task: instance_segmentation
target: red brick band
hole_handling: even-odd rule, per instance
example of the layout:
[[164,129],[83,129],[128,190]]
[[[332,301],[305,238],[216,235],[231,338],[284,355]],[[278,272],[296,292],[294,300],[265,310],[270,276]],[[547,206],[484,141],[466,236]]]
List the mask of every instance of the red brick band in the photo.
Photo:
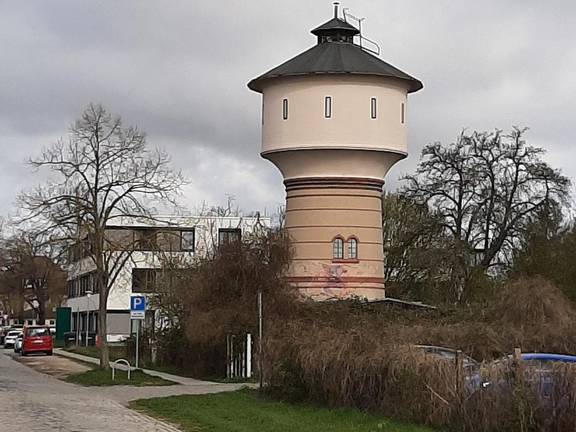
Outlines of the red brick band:
[[376,277],[364,277],[356,276],[340,277],[318,276],[305,276],[301,277],[297,276],[291,277],[286,277],[286,281],[296,283],[315,282],[319,282],[323,283],[328,282],[356,283],[367,283],[384,284],[384,278]]
[[379,179],[352,177],[309,177],[307,178],[301,178],[285,180],[284,182],[287,192],[292,191],[306,189],[360,189],[381,192],[384,184],[383,180]]

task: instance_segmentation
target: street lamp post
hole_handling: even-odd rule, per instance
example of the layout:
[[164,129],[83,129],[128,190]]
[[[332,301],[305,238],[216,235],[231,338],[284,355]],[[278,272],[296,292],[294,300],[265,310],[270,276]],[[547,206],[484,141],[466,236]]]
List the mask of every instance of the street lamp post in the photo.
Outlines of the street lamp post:
[[90,304],[90,298],[92,294],[92,291],[88,290],[86,291],[87,299],[87,309],[86,328],[86,333],[85,331],[86,337],[85,346],[88,347],[89,327]]
[[75,328],[76,332],[75,339],[75,345],[78,347],[80,344],[80,334],[81,336],[80,329],[80,308],[78,304],[77,305],[77,309],[75,323]]

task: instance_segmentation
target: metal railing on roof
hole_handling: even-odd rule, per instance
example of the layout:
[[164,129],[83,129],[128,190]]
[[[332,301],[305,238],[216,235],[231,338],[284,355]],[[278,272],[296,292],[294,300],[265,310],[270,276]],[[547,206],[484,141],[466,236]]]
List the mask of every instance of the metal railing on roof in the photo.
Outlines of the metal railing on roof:
[[[362,49],[372,53],[379,56],[381,51],[380,46],[374,41],[370,39],[363,36],[362,31],[362,23],[366,18],[360,18],[356,17],[348,12],[349,8],[343,8],[343,14],[345,23],[350,19],[356,21],[359,32],[359,45]],[[372,48],[365,46],[365,42],[372,46]]]

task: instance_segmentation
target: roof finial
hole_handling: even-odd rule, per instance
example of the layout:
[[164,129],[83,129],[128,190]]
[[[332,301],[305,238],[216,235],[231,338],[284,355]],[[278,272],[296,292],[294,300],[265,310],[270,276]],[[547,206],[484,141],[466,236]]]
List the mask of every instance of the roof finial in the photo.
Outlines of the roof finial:
[[338,18],[338,12],[339,4],[341,3],[337,2],[335,2],[333,3],[334,7],[334,18]]

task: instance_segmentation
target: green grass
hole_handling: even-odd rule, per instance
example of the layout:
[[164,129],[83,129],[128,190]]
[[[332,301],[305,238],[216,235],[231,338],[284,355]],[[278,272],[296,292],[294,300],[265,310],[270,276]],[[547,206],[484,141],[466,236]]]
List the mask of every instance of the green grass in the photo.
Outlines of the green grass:
[[53,347],[56,348],[64,348],[65,346],[64,341],[54,339],[53,342]]
[[[71,346],[64,348],[66,351],[95,358],[99,358],[100,352],[99,348],[94,346]],[[109,346],[110,354],[110,360],[113,361],[124,358],[126,358],[126,347],[118,345],[119,346],[111,345]]]
[[190,395],[140,400],[131,403],[131,407],[147,414],[167,421],[177,425],[184,431],[197,432],[313,432],[323,431],[338,432],[432,432],[429,428],[395,422],[384,418],[370,415],[351,409],[342,409],[332,410],[302,405],[294,405],[261,398],[256,391],[243,390],[239,391],[206,395]]
[[[139,366],[143,368],[180,376],[193,378],[202,379],[178,368],[167,366],[160,366],[143,362],[141,358]],[[100,351],[98,347],[92,346],[85,347],[85,346],[71,346],[63,348],[64,350],[70,352],[94,358],[99,358]],[[128,358],[126,351],[126,346],[122,345],[109,345],[110,353],[110,361],[114,361],[120,359],[126,359],[133,364],[134,362],[134,358]],[[225,381],[221,378],[219,382],[231,382],[229,381]],[[207,379],[211,381],[213,379]]]
[[174,385],[176,383],[146,374],[139,370],[131,371],[131,380],[128,380],[126,371],[116,371],[115,380],[112,382],[111,370],[93,369],[82,373],[70,375],[65,380],[69,382],[86,386],[105,386],[120,385],[143,386],[159,386]]
[[207,376],[209,377],[199,378],[207,381],[225,384],[254,384],[258,383],[258,377],[247,378],[243,378],[239,377],[235,378],[225,378],[221,377]]

